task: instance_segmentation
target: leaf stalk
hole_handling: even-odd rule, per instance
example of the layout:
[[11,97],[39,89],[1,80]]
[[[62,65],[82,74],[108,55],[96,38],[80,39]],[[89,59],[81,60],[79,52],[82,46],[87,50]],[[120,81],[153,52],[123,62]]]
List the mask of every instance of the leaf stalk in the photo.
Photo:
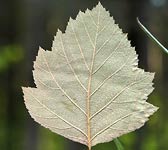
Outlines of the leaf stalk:
[[148,37],[152,39],[163,51],[168,54],[168,49],[167,49],[154,37],[148,30],[139,20],[137,17],[137,21],[141,29],[146,33]]

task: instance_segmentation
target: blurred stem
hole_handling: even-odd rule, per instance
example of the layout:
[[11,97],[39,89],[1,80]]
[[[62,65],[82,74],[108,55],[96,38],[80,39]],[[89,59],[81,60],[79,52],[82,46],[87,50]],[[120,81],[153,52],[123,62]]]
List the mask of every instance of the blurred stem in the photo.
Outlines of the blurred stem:
[[124,150],[124,148],[122,144],[121,143],[117,137],[115,140],[114,138],[114,142],[117,148],[117,150]]
[[148,37],[152,39],[162,50],[168,54],[168,49],[167,49],[154,37],[147,29],[139,20],[137,17],[137,21],[141,29],[146,33]]

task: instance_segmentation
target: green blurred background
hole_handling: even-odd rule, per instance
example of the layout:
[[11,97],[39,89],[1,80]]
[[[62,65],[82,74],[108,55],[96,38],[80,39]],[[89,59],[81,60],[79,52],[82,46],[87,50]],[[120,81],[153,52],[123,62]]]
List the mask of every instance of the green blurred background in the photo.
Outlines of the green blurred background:
[[[99,2],[96,0],[0,0],[0,150],[86,150],[86,147],[71,141],[67,140],[62,137],[57,135],[42,127],[31,119],[25,107],[21,90],[21,86],[34,86],[32,74],[33,62],[37,53],[39,45],[45,49],[51,49],[52,41],[55,34],[58,28],[64,31],[70,17],[75,18],[79,10],[85,11],[87,7],[90,9]],[[168,150],[168,66],[168,56],[159,49],[140,29],[136,21],[137,15],[143,23],[161,42],[166,47],[168,47],[168,28],[168,0],[102,0],[101,2],[106,9],[113,15],[116,21],[123,30],[125,32],[129,33],[128,36],[139,55],[139,66],[149,71],[156,72],[155,79],[155,89],[148,101],[160,108],[141,129],[123,136],[119,138],[126,150]],[[93,150],[117,150],[113,142],[103,144],[100,144],[94,147]]]

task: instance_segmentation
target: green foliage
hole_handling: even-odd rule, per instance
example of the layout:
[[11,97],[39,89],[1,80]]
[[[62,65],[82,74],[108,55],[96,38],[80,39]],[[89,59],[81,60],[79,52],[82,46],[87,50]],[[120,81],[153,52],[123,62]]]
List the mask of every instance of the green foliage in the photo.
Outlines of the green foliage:
[[0,47],[0,72],[1,72],[9,68],[10,66],[19,62],[23,59],[23,50],[21,46],[17,45],[8,45],[6,46]]
[[38,141],[39,143],[38,150],[65,150],[66,148],[66,144],[64,138],[60,136],[56,135],[51,132],[48,131],[48,130],[40,128],[39,131],[39,135],[38,137],[39,141]]

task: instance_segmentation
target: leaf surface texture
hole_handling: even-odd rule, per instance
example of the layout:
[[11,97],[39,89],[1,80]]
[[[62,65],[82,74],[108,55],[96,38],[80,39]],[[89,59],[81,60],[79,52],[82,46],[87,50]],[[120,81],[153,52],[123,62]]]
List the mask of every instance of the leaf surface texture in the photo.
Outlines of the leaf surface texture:
[[153,114],[158,108],[146,102],[147,96],[153,91],[152,82],[154,74],[145,71],[137,67],[138,61],[136,53],[133,47],[132,48],[126,34],[122,33],[121,29],[115,24],[113,19],[100,3],[96,7],[91,10],[86,10],[86,13],[80,12],[79,13],[76,20],[70,19],[65,33],[58,31],[53,42],[52,51],[46,51],[40,48],[34,64],[33,74],[36,86],[36,88],[28,87],[23,87],[24,98],[26,106],[32,118],[43,126],[50,129],[54,132],[74,141],[87,145],[89,147],[93,146],[99,143],[111,141],[115,138],[141,127],[147,121],[149,116]]

